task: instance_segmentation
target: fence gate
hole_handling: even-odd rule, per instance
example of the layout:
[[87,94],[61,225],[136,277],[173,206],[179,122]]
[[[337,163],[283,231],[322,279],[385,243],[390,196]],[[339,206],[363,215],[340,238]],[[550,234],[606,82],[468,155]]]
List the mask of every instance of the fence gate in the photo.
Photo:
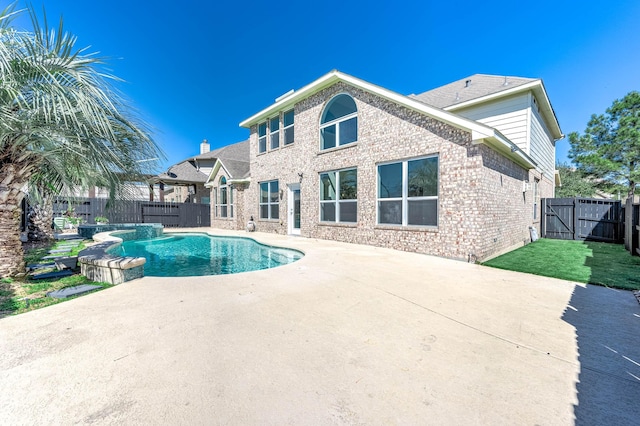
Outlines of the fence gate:
[[623,224],[621,201],[616,200],[581,198],[547,198],[542,200],[543,215],[541,223],[541,235],[546,238],[572,240],[589,240],[616,243],[622,242],[623,236],[622,228]]

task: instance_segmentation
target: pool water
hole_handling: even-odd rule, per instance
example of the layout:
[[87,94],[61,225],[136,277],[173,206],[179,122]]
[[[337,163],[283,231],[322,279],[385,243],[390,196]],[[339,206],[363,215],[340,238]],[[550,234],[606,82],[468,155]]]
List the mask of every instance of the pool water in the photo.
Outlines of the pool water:
[[291,263],[303,257],[302,253],[296,250],[273,247],[261,244],[251,239],[239,237],[225,237],[211,236],[204,234],[174,234],[151,239],[124,241],[121,247],[116,248],[112,254],[122,256],[143,257],[147,259],[144,268],[144,276],[178,277],[210,275],[231,274],[271,268]]

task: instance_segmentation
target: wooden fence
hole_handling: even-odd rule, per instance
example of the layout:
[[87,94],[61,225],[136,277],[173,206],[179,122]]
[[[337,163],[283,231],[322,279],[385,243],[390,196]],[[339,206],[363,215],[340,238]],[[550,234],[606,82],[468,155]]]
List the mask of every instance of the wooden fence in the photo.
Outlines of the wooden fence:
[[629,251],[633,255],[640,255],[640,204],[633,204],[632,199],[628,199],[624,209],[625,211],[625,249]]
[[541,236],[547,238],[571,240],[588,240],[615,243],[621,243],[624,236],[623,230],[624,222],[622,212],[622,206],[620,201],[614,200],[583,198],[548,198],[542,200]]
[[211,213],[210,204],[181,203],[139,201],[117,201],[109,203],[107,199],[95,198],[57,198],[53,205],[54,217],[64,216],[70,208],[74,211],[75,216],[81,218],[84,223],[94,224],[96,217],[101,216],[107,217],[110,223],[160,223],[166,227],[209,227],[211,223]]

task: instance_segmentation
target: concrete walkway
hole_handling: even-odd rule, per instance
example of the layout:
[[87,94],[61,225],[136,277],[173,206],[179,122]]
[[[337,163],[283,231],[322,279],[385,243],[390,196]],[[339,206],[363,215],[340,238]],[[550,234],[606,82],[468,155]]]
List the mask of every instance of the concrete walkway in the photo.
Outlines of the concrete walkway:
[[330,425],[519,424],[637,424],[640,414],[640,306],[631,293],[499,270],[445,259],[366,246],[257,233],[250,235],[263,242],[302,249],[307,256],[294,264],[270,270],[231,275],[187,278],[145,278],[37,311],[0,320],[0,424],[84,424]]

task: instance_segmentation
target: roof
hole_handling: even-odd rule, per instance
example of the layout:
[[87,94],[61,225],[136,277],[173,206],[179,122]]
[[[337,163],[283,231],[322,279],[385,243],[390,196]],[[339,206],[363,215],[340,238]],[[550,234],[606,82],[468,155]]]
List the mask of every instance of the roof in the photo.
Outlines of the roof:
[[451,112],[506,96],[529,91],[533,92],[548,127],[556,140],[564,137],[561,130],[556,116],[552,107],[541,79],[507,76],[501,76],[481,74],[476,74],[417,95],[410,95],[411,99],[416,99],[426,104]]
[[249,141],[245,140],[234,144],[225,146],[212,151],[188,158],[172,166],[164,173],[155,176],[154,180],[170,184],[180,184],[205,183],[208,179],[208,175],[199,170],[199,162],[205,161],[209,161],[214,163],[218,160],[224,160],[225,164],[229,163],[234,165],[239,174],[243,173],[244,168],[240,164],[246,161],[246,169],[248,174],[249,154]]
[[200,172],[192,161],[184,161],[172,166],[164,173],[157,175],[154,180],[172,184],[189,183],[204,183],[208,177],[204,173]]
[[341,72],[334,70],[298,90],[281,97],[273,104],[240,123],[241,127],[249,128],[253,125],[265,120],[280,111],[291,108],[296,103],[338,82],[342,82],[375,95],[463,130],[470,132],[473,142],[487,144],[522,166],[533,169],[537,164],[530,156],[521,150],[512,142],[495,129],[478,122],[427,104],[414,98],[380,87]]
[[506,91],[539,80],[530,78],[489,75],[483,74],[476,74],[417,95],[410,95],[410,97],[417,99],[427,104],[440,108],[444,108],[476,99]]

